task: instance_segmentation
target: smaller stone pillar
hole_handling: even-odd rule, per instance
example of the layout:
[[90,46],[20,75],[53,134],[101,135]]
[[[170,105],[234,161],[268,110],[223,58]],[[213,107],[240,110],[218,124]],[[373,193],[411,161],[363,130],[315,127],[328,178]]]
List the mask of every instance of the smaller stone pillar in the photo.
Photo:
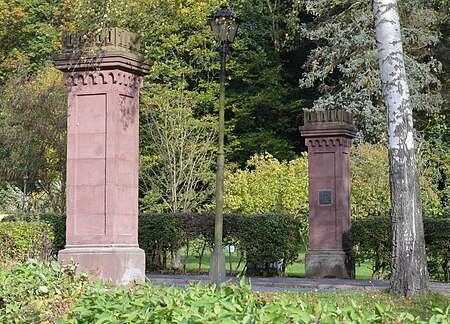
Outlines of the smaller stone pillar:
[[64,72],[64,80],[68,88],[67,163],[67,213],[66,246],[59,254],[59,260],[67,262],[73,260],[79,263],[79,269],[84,271],[93,270],[96,275],[95,279],[111,280],[118,284],[125,284],[135,280],[140,281],[145,279],[145,253],[138,245],[138,171],[139,149],[139,91],[143,83],[143,76],[149,73],[150,65],[143,63],[140,39],[134,34],[118,28],[106,29],[94,38],[88,33],[83,31],[62,34],[63,52],[54,56],[55,67]]
[[351,113],[341,110],[329,110],[325,111],[317,111],[305,112],[304,125],[300,130],[308,148],[309,198],[309,219],[310,223],[309,246],[305,260],[305,277],[310,278],[354,278],[354,264],[350,244],[346,238],[346,234],[350,226],[350,151],[356,132],[353,122]]

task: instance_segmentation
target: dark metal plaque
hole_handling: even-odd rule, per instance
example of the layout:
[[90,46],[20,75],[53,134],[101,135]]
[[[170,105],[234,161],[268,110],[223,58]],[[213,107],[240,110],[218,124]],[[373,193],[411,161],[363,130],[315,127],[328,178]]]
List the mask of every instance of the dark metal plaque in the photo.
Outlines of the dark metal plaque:
[[330,190],[319,190],[319,196],[318,203],[319,201],[319,206],[328,206],[332,205],[332,191]]

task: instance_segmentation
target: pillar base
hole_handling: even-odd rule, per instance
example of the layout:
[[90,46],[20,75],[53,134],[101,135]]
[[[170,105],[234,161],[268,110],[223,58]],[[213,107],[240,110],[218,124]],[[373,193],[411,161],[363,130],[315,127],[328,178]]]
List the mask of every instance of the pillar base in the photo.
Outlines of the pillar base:
[[351,279],[355,279],[355,268],[354,259],[351,251],[346,252],[344,251],[323,251],[311,250],[306,253],[305,260],[305,278],[328,278]]
[[64,263],[68,263],[72,260],[79,264],[77,271],[83,271],[92,272],[91,280],[109,280],[118,285],[125,285],[133,281],[145,281],[145,251],[136,246],[95,246],[83,247],[77,246],[71,247],[69,246],[59,252],[58,260]]

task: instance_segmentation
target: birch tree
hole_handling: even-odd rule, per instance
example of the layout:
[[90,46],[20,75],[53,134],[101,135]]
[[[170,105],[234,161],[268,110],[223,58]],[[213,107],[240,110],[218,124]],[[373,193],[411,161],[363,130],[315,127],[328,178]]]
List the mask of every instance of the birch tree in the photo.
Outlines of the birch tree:
[[429,291],[422,214],[422,210],[416,158],[415,153],[414,134],[412,112],[408,86],[406,76],[398,10],[397,0],[374,0],[373,7],[380,72],[383,96],[387,111],[387,119],[389,142],[390,183],[391,187],[391,215],[393,223],[393,241],[392,274],[390,288],[392,292],[406,296],[416,296]]

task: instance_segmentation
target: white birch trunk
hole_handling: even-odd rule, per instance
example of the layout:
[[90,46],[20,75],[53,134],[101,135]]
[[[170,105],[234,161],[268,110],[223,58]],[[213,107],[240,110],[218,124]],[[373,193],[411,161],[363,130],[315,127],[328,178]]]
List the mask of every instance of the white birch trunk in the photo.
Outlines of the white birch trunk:
[[416,158],[415,155],[412,111],[404,63],[397,0],[374,0],[373,5],[380,71],[384,99],[387,110],[387,118],[389,142],[389,151],[390,173],[393,232],[393,242],[392,275],[390,288],[392,292],[406,296],[414,296],[429,292],[422,214],[422,210]]

